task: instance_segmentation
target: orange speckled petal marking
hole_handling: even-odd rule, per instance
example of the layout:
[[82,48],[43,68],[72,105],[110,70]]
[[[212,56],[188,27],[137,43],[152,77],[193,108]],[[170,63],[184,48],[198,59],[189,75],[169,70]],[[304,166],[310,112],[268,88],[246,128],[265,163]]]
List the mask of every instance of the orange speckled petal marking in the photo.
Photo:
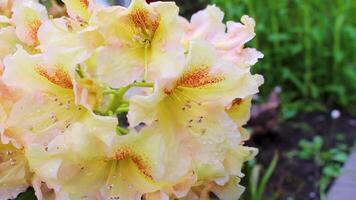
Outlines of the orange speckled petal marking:
[[28,33],[29,37],[32,41],[33,46],[37,46],[39,43],[37,33],[39,29],[39,28],[42,24],[43,23],[39,20],[35,20],[33,21],[28,23]]
[[205,66],[202,67],[193,69],[193,70],[185,72],[180,79],[179,79],[177,83],[177,87],[186,87],[195,88],[206,87],[212,84],[220,82],[224,80],[224,76],[220,75],[211,75],[210,72],[210,68]]
[[56,68],[53,74],[51,74],[45,69],[39,66],[35,68],[35,71],[40,75],[44,77],[51,82],[63,88],[68,89],[72,89],[73,87],[73,85],[71,79],[69,75],[66,71],[59,67],[56,67]]
[[133,149],[127,146],[120,148],[115,154],[113,158],[113,160],[117,160],[118,161],[127,159],[131,159],[135,164],[139,170],[145,177],[151,179],[149,180],[153,180],[153,177],[151,173],[151,170],[148,164],[147,158],[145,158],[142,156],[136,153],[135,153]]
[[35,46],[39,45],[39,41],[37,35],[38,31],[40,27],[44,21],[48,20],[48,15],[45,7],[37,2],[35,1],[14,1],[12,21],[16,28],[16,34],[21,41],[31,46]]

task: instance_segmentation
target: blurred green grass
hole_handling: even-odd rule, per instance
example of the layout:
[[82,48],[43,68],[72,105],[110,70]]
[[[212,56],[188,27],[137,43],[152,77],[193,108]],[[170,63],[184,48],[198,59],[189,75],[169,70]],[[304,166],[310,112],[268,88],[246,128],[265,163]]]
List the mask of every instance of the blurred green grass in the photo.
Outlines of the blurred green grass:
[[282,86],[282,114],[285,119],[291,118],[300,111],[304,112],[308,111],[325,110],[332,108],[340,108],[355,113],[356,107],[356,1],[352,0],[228,0],[210,0],[209,4],[217,4],[226,14],[226,20],[239,21],[242,15],[247,14],[253,17],[257,23],[256,32],[258,36],[248,45],[255,47],[264,53],[265,58],[254,67],[253,71],[264,75],[266,83],[262,88],[262,96],[266,97],[273,87]]

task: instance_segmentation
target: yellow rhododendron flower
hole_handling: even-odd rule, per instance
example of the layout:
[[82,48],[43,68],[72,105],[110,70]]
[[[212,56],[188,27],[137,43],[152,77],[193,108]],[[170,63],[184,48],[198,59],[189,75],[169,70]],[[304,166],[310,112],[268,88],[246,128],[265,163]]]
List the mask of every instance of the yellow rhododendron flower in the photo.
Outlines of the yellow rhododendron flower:
[[[60,134],[70,127],[73,122],[79,121],[91,112],[86,109],[82,106],[76,104],[74,89],[73,72],[71,72],[71,64],[64,62],[67,60],[48,61],[40,54],[30,55],[20,47],[15,54],[6,58],[4,62],[5,68],[3,78],[6,84],[12,87],[20,88],[25,91],[23,97],[18,101],[14,105],[6,123],[8,131],[6,136],[14,138],[22,145],[37,141],[43,143],[47,142],[56,135]],[[21,78],[21,81],[16,81]]]
[[[190,176],[188,174],[174,181],[168,180],[163,175],[165,168],[164,162],[162,162],[166,152],[169,150],[159,134],[152,134],[152,130],[144,130],[139,134],[134,133],[127,136],[118,137],[108,150],[107,144],[102,139],[97,136],[104,132],[115,134],[115,129],[103,128],[99,125],[94,127],[89,125],[96,123],[94,118],[88,118],[88,122],[74,124],[72,128],[66,131],[66,133],[59,136],[48,145],[48,149],[44,150],[41,146],[35,145],[31,145],[28,150],[27,156],[29,160],[31,168],[39,176],[51,187],[55,190],[58,199],[78,199],[82,198],[95,199],[125,199],[140,200],[144,194],[154,192],[158,190],[172,188],[177,183],[183,182]],[[176,193],[183,189],[176,188]],[[93,147],[96,147],[93,153]],[[189,190],[190,186],[186,190]]]
[[172,109],[176,109],[177,113],[182,117],[191,118],[195,115],[194,111],[205,110],[200,108],[208,103],[213,103],[219,106],[228,106],[237,98],[242,99],[257,93],[259,87],[263,82],[263,78],[258,75],[251,75],[248,70],[236,68],[233,63],[228,62],[219,58],[213,47],[207,43],[203,42],[194,42],[191,46],[188,60],[186,66],[182,71],[178,77],[165,80],[160,80],[154,94],[149,96],[138,96],[131,99],[129,118],[131,125],[135,126],[142,122],[150,124],[157,119],[157,114],[159,106],[164,106],[163,102],[167,102],[166,108]]
[[[172,2],[160,2],[148,4],[143,0],[133,0],[129,8],[117,7],[111,7],[103,9],[97,12],[93,19],[91,24],[99,27],[99,30],[104,37],[106,44],[98,53],[98,62],[97,75],[99,79],[113,87],[119,87],[141,80],[153,81],[159,76],[167,76],[175,73],[180,69],[183,59],[184,53],[183,48],[179,46],[179,41],[183,33],[183,29],[178,22],[178,7]],[[124,75],[119,78],[120,74]]]
[[130,125],[134,127],[143,122],[149,125],[153,123],[164,124],[165,128],[160,134],[175,134],[174,140],[183,137],[188,137],[190,138],[186,144],[188,148],[192,148],[190,154],[193,155],[193,164],[196,165],[196,171],[200,181],[224,177],[225,173],[223,163],[224,157],[229,148],[236,148],[241,141],[237,125],[228,115],[225,111],[225,107],[229,104],[236,98],[245,98],[258,92],[258,87],[263,81],[262,77],[257,75],[253,76],[246,70],[237,68],[232,64],[220,59],[214,51],[213,47],[208,44],[199,42],[194,42],[191,46],[189,57],[187,64],[180,76],[176,80],[160,81],[165,83],[157,88],[153,94],[149,96],[133,96],[130,101],[129,119]]

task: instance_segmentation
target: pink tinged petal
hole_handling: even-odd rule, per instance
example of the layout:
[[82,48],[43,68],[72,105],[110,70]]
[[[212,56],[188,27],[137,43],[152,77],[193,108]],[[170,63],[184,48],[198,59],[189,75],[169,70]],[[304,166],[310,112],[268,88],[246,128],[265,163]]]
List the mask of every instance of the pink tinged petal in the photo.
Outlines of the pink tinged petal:
[[242,23],[231,22],[227,22],[227,34],[225,39],[221,41],[216,43],[216,47],[219,49],[223,50],[238,49],[242,49],[245,43],[246,43],[254,38],[256,34],[254,33],[255,23],[255,22],[251,17],[244,15],[241,19]]
[[204,10],[200,11],[192,16],[191,21],[191,27],[189,31],[188,32],[188,38],[190,38],[190,40],[199,39],[210,41],[214,41],[222,37],[225,32],[225,25],[223,22],[224,14],[218,7],[214,6],[209,6]]
[[179,198],[183,198],[183,197],[187,196],[187,195],[194,184],[196,184],[197,180],[197,177],[195,173],[193,172],[191,173],[190,173],[175,185],[172,188],[173,192],[172,192],[175,196],[175,197]]
[[6,136],[14,139],[21,145],[27,145],[34,142],[44,144],[48,144],[52,139],[61,134],[71,126],[78,119],[85,114],[85,109],[74,105],[73,95],[68,97],[60,96],[53,96],[41,93],[31,95],[27,95],[15,103],[6,123],[7,127],[5,134]]
[[[0,128],[1,142],[5,144],[9,144],[12,139],[7,137],[5,131],[6,133],[6,122],[13,106],[16,101],[20,98],[20,91],[17,90],[13,88],[8,87],[1,79],[0,81]],[[15,143],[15,141],[12,142]]]
[[39,42],[37,35],[39,28],[44,21],[48,20],[48,15],[45,7],[42,5],[34,1],[15,1],[13,9],[13,15],[12,19],[16,27],[16,33],[20,40],[29,45],[34,46],[38,46]]
[[40,180],[40,179],[38,176],[34,175],[34,176],[32,179],[32,187],[34,188],[36,197],[39,200],[55,200],[56,198],[53,189],[48,188],[47,184]]
[[147,194],[145,195],[144,199],[147,200],[169,200],[169,196],[162,191],[158,191],[153,193]]
[[237,67],[244,68],[246,68],[255,65],[258,61],[258,60],[263,58],[264,56],[262,53],[253,48],[245,48],[243,49],[237,49],[233,51],[224,51],[220,52],[223,54],[224,59],[228,60],[235,63]]
[[21,150],[16,149],[10,144],[5,145],[5,144],[0,143],[0,200],[6,200],[15,198],[20,193],[26,190],[29,185],[28,181],[30,176],[29,171],[26,160]]
[[223,186],[216,185],[216,184],[212,186],[210,190],[216,195],[217,195],[219,199],[224,200],[234,200],[239,199],[242,194],[245,190],[245,188],[240,185],[239,186],[240,179],[236,177],[230,177],[230,179],[228,183]]

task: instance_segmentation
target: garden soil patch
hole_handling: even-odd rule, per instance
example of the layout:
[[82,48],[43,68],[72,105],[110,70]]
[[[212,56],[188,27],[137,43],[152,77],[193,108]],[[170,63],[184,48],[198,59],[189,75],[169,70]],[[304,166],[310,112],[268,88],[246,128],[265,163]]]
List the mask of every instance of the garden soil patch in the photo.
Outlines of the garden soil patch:
[[301,139],[313,140],[314,136],[319,135],[323,138],[324,144],[323,149],[330,149],[341,143],[347,144],[350,148],[354,146],[356,137],[356,117],[349,115],[342,115],[337,119],[331,119],[330,114],[315,113],[311,114],[305,114],[300,116],[293,120],[283,123],[267,133],[262,135],[253,136],[248,145],[259,148],[260,152],[257,157],[257,162],[266,166],[270,163],[275,152],[279,152],[280,158],[277,167],[267,186],[266,198],[276,193],[279,195],[277,199],[286,200],[292,199],[295,200],[318,200],[320,195],[318,182],[321,176],[321,169],[312,161],[308,161],[300,159],[295,156],[294,157],[288,156],[288,152],[290,152],[298,149],[298,144]]

